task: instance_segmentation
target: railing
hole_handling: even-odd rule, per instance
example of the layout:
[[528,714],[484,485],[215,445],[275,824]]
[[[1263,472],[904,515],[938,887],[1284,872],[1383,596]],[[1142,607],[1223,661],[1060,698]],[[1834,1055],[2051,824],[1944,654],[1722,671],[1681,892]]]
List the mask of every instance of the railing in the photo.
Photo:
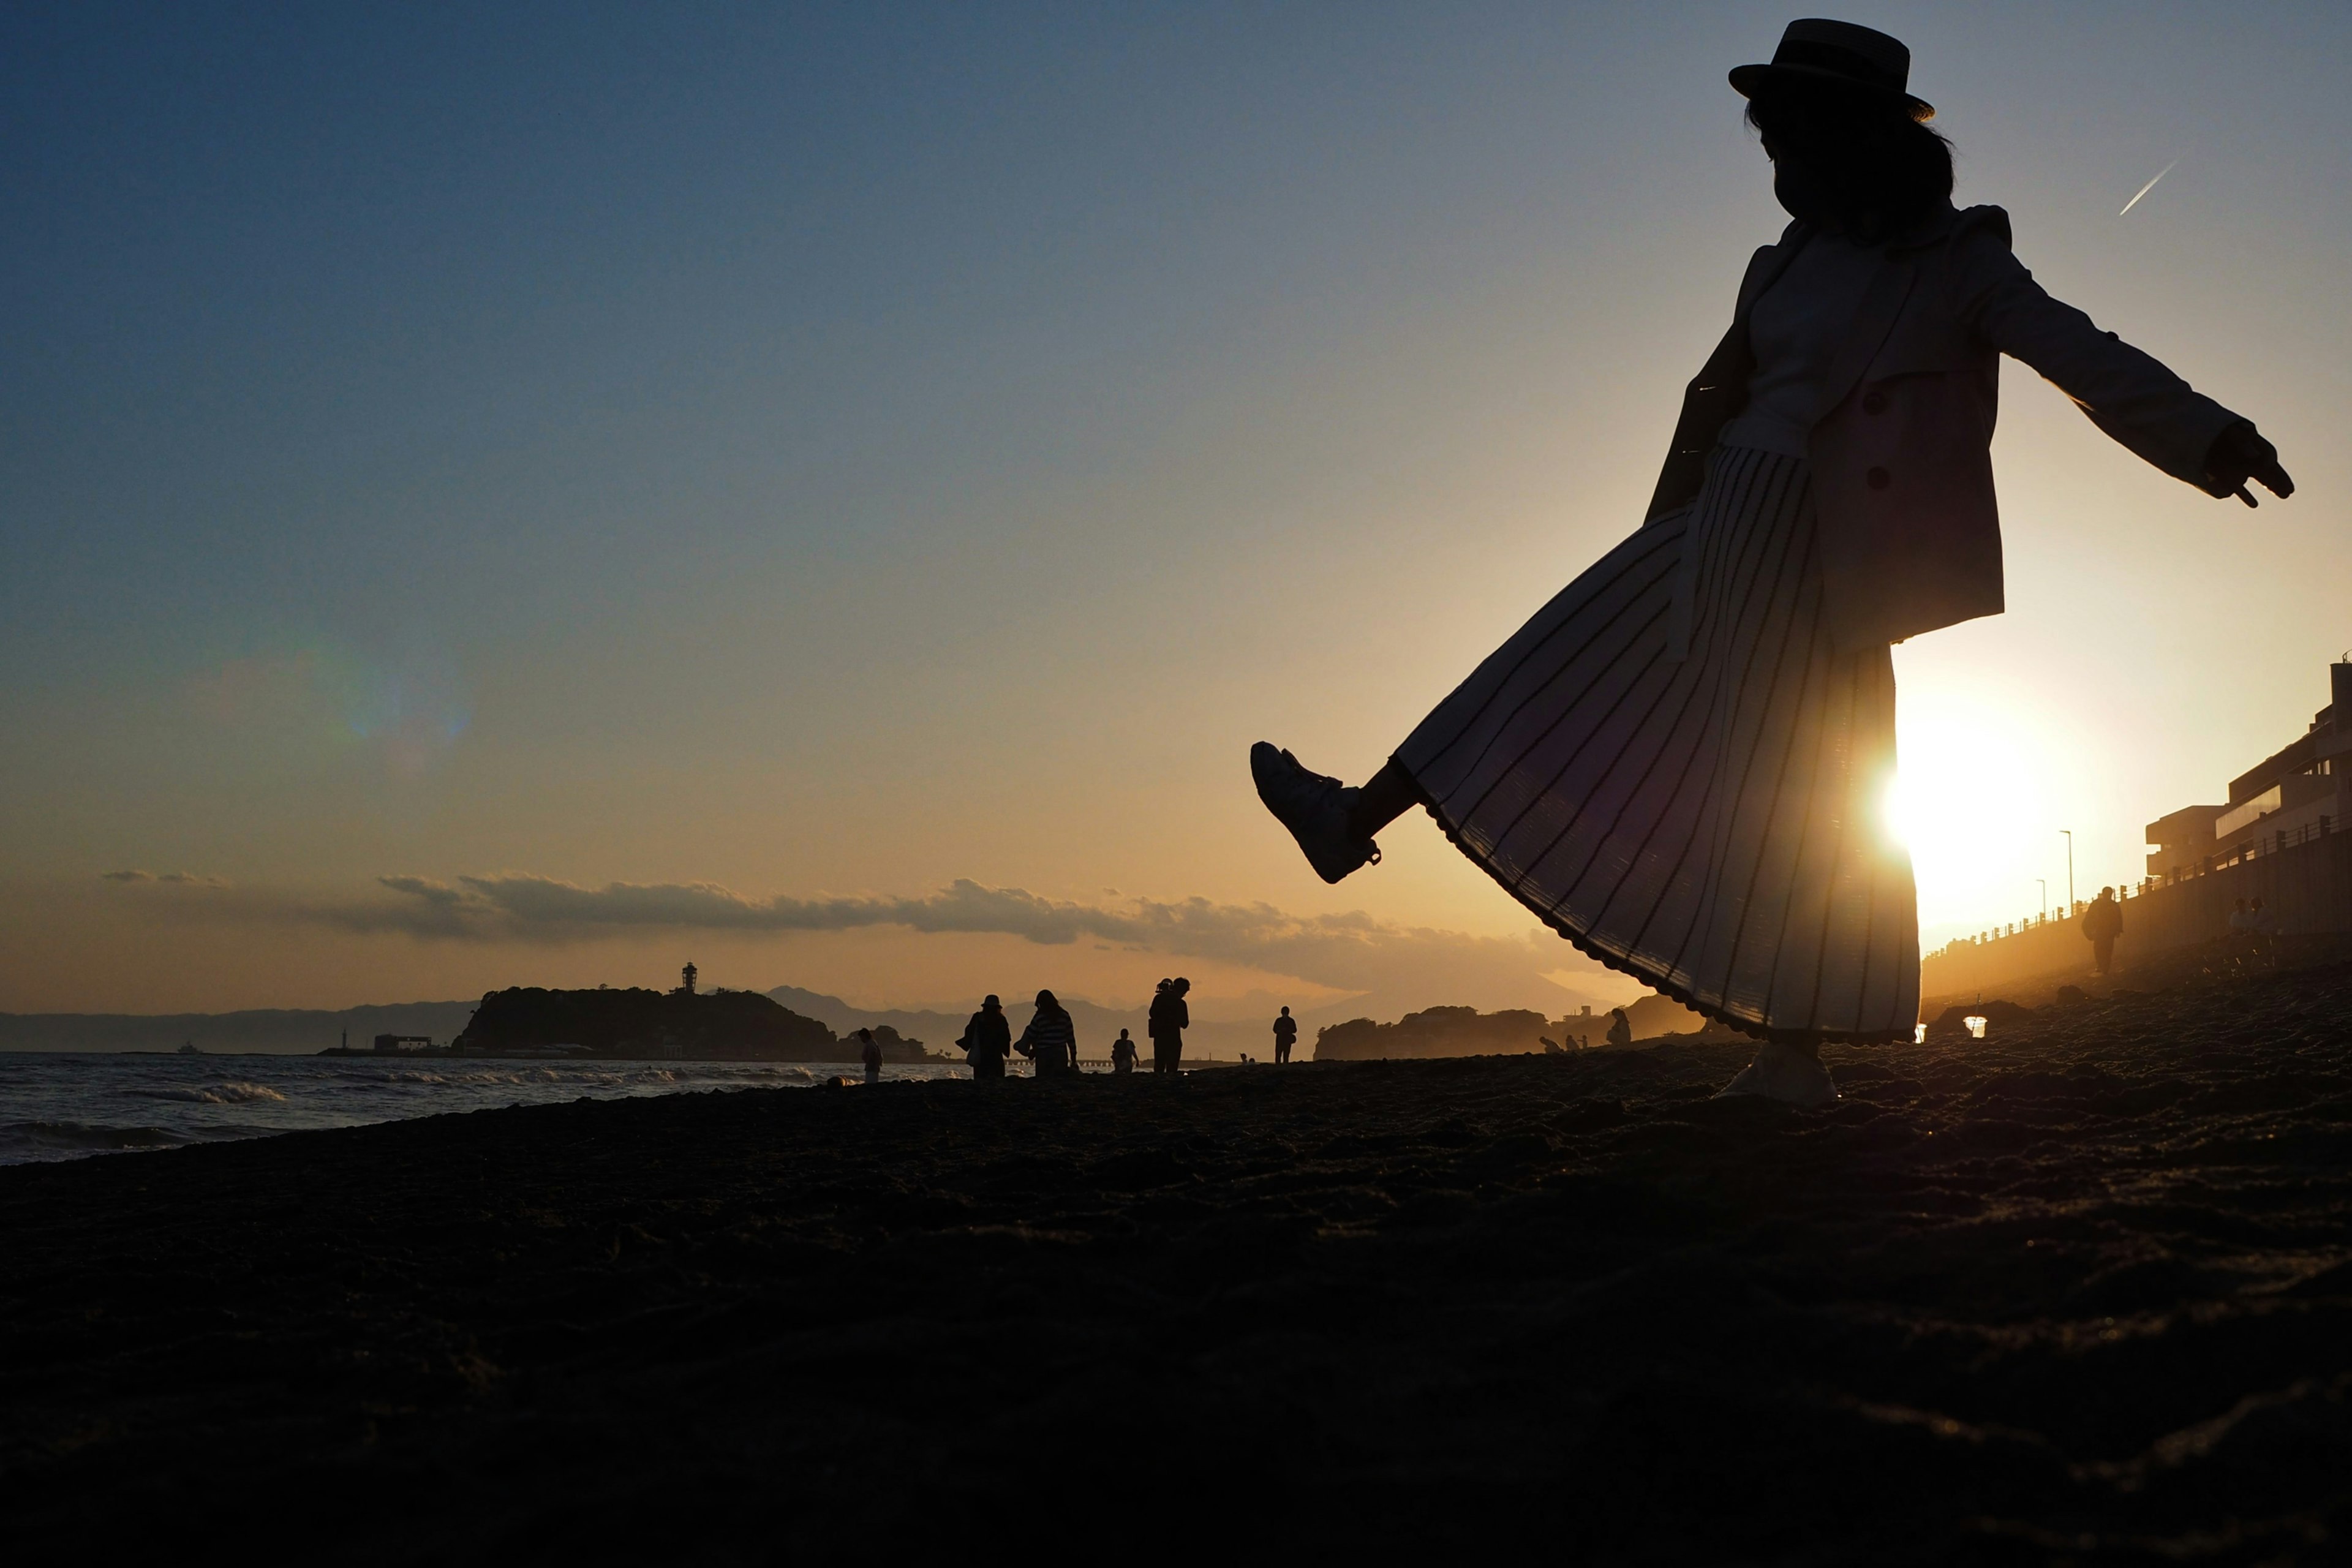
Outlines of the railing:
[[[2128,902],[2165,887],[2173,886],[2333,837],[2332,818],[2326,814],[2293,830],[2284,828],[2251,835],[2191,863],[2185,863],[2161,877],[2144,878],[2136,884],[2118,886],[2118,898]],[[2090,906],[2090,900],[2078,900],[2071,907],[2034,912],[2022,919],[1989,928],[1972,935],[1956,938],[1922,958],[1940,957],[2025,934],[2052,923],[2077,920]]]

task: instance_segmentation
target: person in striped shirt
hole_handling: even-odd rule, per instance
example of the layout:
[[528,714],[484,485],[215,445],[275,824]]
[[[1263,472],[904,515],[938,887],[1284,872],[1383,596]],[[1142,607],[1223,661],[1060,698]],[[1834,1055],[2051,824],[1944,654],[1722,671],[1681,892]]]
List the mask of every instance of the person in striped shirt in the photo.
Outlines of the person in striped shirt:
[[1040,990],[1035,997],[1035,1011],[1015,1048],[1033,1060],[1037,1077],[1076,1070],[1076,1064],[1074,1024],[1068,1012],[1063,1008],[1051,990]]

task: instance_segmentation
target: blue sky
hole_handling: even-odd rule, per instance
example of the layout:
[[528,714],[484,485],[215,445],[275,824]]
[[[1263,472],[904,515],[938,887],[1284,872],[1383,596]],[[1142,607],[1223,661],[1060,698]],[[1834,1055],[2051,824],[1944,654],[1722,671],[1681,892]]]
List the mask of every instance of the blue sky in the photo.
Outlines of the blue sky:
[[[929,898],[961,879],[1066,902],[1199,900],[1525,946],[1528,922],[1422,824],[1399,824],[1388,866],[1334,890],[1313,881],[1249,796],[1241,756],[1264,733],[1330,770],[1360,774],[1523,616],[1639,520],[1682,384],[1719,332],[1744,257],[1781,222],[1723,71],[1769,53],[1786,15],[1758,5],[590,7],[12,7],[0,24],[6,319],[0,383],[0,863],[10,909],[0,1006],[226,1005],[468,994],[508,980],[653,977],[698,942],[714,981],[798,984],[910,1004],[1041,983],[1112,994],[1175,954],[1044,951],[1016,931],[432,937],[319,918],[387,894],[382,877],[716,885],[752,898]],[[2010,805],[1918,852],[1929,935],[2025,913],[2071,826],[2095,879],[2132,873],[2140,823],[2198,798],[2300,731],[2346,644],[2344,278],[2352,164],[2335,119],[2352,16],[2337,6],[1871,5],[1840,14],[1901,34],[1961,156],[1962,200],[2002,202],[2043,282],[2263,423],[2305,488],[2290,507],[2224,510],[2137,464],[2012,364],[1999,444],[2013,613],[1903,648],[1906,764]],[[1530,995],[1608,984],[1562,950],[1539,948]],[[234,908],[177,885],[102,880],[123,868],[227,883]],[[2174,159],[2179,167],[2126,218],[2116,209]],[[1439,941],[1422,990],[1463,960]]]

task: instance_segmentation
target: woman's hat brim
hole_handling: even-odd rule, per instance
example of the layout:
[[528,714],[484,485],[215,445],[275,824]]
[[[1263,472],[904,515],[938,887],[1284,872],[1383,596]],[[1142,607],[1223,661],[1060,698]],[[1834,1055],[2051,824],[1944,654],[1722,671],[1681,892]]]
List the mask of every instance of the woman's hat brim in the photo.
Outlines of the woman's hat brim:
[[1744,97],[1753,99],[1758,91],[1780,82],[1793,86],[1831,87],[1861,96],[1900,101],[1916,122],[1929,121],[1936,112],[1932,105],[1905,91],[1874,86],[1840,72],[1800,65],[1753,64],[1734,68],[1727,75],[1731,86]]

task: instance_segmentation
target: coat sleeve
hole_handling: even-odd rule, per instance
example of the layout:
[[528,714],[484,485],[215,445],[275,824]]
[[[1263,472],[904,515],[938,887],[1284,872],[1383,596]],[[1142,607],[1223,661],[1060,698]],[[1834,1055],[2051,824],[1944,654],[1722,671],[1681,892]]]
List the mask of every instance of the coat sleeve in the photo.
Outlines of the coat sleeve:
[[1997,208],[1975,208],[1952,243],[1957,312],[1972,331],[1997,350],[2029,365],[2069,396],[2103,432],[2159,469],[2215,496],[2229,494],[2208,481],[2204,462],[2217,436],[2242,417],[2196,391],[2160,362],[2096,326],[2085,313],[2050,296],[2012,253],[2007,215]]

